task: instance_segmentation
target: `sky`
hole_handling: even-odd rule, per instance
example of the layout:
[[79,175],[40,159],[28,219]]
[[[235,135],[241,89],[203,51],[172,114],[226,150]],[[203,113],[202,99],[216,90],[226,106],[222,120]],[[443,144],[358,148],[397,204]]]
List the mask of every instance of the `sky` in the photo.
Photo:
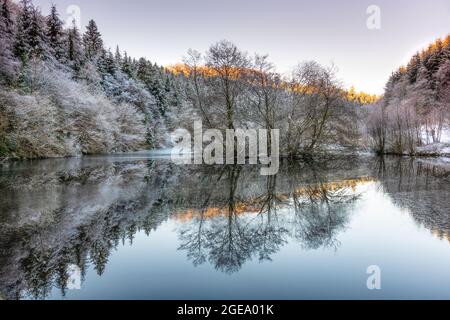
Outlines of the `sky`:
[[[267,54],[280,72],[287,73],[299,62],[313,60],[325,65],[334,64],[338,67],[338,76],[346,87],[353,85],[359,90],[380,95],[390,74],[401,65],[406,63],[414,53],[439,37],[443,37],[450,33],[450,0],[313,0],[135,0],[32,0],[41,9],[44,15],[48,13],[51,3],[55,3],[63,20],[70,20],[79,14],[67,14],[68,8],[79,8],[81,26],[85,26],[92,17],[97,23],[106,45],[114,49],[117,44],[132,57],[145,57],[161,65],[179,64],[189,48],[204,52],[214,43],[223,39],[229,40],[251,55],[255,53]],[[374,11],[366,12],[371,5],[379,7],[379,15]],[[369,20],[371,28],[367,26]]]

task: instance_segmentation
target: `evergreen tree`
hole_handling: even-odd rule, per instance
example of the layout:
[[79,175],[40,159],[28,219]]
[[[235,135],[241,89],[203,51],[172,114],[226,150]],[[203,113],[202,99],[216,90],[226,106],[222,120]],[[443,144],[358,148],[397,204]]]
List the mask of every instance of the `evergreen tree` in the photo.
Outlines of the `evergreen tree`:
[[145,84],[148,79],[148,71],[151,66],[147,61],[145,58],[140,58],[137,63],[136,72],[137,78]]
[[[444,39],[443,44],[443,56],[444,60],[450,60],[450,34]],[[444,62],[445,64],[445,61]]]
[[103,90],[107,96],[113,96],[116,88],[114,76],[115,74],[115,64],[114,59],[111,59],[112,54],[103,49],[101,53],[97,58],[96,61],[97,68],[97,72],[100,77],[100,84]]
[[28,35],[30,50],[31,55],[36,57],[41,58],[47,53],[47,40],[43,28],[41,18],[40,20],[41,15],[37,8],[32,7],[32,11],[31,20],[31,24],[29,30]]
[[50,15],[46,18],[47,26],[46,35],[48,39],[51,48],[55,56],[59,61],[63,61],[66,53],[64,48],[64,44],[63,37],[64,39],[63,23],[60,19],[56,9],[56,5],[52,5]]
[[116,67],[114,57],[111,51],[107,51],[103,49],[101,54],[99,57],[97,62],[98,70],[103,79],[107,75],[109,75],[114,76],[116,72]]
[[122,62],[122,56],[120,51],[119,46],[116,46],[116,49],[114,57],[115,61],[118,66],[121,66]]
[[31,27],[32,21],[32,6],[30,0],[21,0],[21,10],[18,18],[17,27],[15,38],[14,49],[14,53],[22,62],[22,64],[25,64],[29,57],[30,48],[28,35]]
[[416,82],[419,69],[421,65],[421,61],[419,53],[416,53],[413,57],[409,63],[407,67],[407,74],[409,83],[412,84]]
[[175,87],[175,83],[176,81],[172,75],[168,74],[166,77],[165,90],[165,102],[164,111],[167,111],[166,110],[169,105],[172,106],[179,106],[180,103],[178,93]]
[[121,67],[122,72],[124,72],[128,77],[133,78],[134,78],[134,72],[133,63],[132,59],[128,56],[127,52],[125,52],[124,55]]
[[166,98],[166,94],[160,78],[158,77],[153,79],[152,79],[151,83],[150,81],[149,89],[156,99],[157,103],[160,113],[164,116],[166,112],[167,107]]
[[90,20],[86,28],[86,32],[83,36],[83,42],[86,56],[88,60],[92,60],[102,53],[103,43],[100,32],[99,33],[98,28],[94,20]]
[[0,10],[0,31],[1,35],[5,37],[12,37],[14,28],[14,24],[12,19],[11,17],[11,13],[9,5],[9,0],[3,0]]
[[14,26],[13,22],[11,18],[11,13],[9,5],[9,0],[3,0],[0,9],[0,74],[1,76],[0,83],[11,83],[15,74],[16,64],[12,51],[13,47]]
[[159,111],[163,116],[167,110],[167,93],[166,88],[170,91],[170,83],[164,82],[164,80],[161,72],[156,64],[153,65],[142,57],[136,64],[136,75],[139,80],[144,83],[148,91],[155,97]]
[[424,66],[426,67],[427,71],[428,79],[432,79],[434,74],[436,73],[442,63],[443,59],[443,49],[442,42],[439,38],[437,41],[428,48],[426,58],[424,62]]
[[172,83],[171,85],[171,80],[169,76],[167,76],[166,79],[165,84],[165,88],[164,86],[166,94],[170,93],[171,91]]
[[83,54],[80,34],[76,26],[75,21],[73,21],[72,27],[68,30],[67,43],[66,45],[67,49],[67,57],[69,61],[69,65],[77,72],[79,71],[82,63],[83,58]]
[[109,49],[106,57],[107,69],[107,70],[111,75],[115,75],[117,71],[117,67],[115,62],[115,58],[113,54]]

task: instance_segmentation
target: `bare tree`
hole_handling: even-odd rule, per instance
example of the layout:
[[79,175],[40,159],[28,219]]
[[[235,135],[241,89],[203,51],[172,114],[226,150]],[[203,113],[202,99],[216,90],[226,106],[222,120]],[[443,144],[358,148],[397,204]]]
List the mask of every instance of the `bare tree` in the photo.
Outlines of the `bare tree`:
[[193,88],[192,93],[188,92],[187,96],[190,100],[195,109],[199,110],[204,122],[208,127],[212,127],[210,116],[208,112],[207,94],[205,92],[205,85],[204,76],[202,72],[202,63],[203,59],[201,53],[195,50],[189,49],[186,57],[184,57],[183,61],[185,65],[188,69],[188,76]]
[[290,109],[287,121],[288,125],[287,132],[288,154],[293,157],[299,152],[310,154],[327,142],[331,132],[331,122],[341,101],[341,87],[339,82],[336,77],[336,71],[333,66],[325,68],[314,62],[307,62],[297,66],[294,71],[289,87],[290,101]]
[[246,113],[248,119],[256,122],[256,124],[268,130],[268,145],[271,146],[271,130],[276,128],[276,124],[281,118],[280,110],[281,98],[281,78],[279,74],[275,72],[274,65],[268,61],[268,56],[256,54],[253,59],[252,67],[247,76],[248,88],[246,99],[247,104]]
[[215,88],[223,100],[223,105],[226,117],[226,126],[229,130],[234,128],[234,116],[237,106],[237,99],[244,88],[241,80],[249,65],[249,60],[246,53],[240,50],[232,43],[226,40],[223,40],[210,47],[206,55],[206,63],[207,67],[211,68],[215,76],[218,80],[218,86]]

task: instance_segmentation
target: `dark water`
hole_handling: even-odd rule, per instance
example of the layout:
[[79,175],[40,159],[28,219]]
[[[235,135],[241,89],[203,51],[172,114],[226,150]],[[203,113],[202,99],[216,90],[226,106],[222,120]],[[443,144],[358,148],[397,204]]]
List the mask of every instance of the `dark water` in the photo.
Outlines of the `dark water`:
[[[341,158],[312,162],[283,163],[276,177],[260,177],[258,166],[177,166],[166,159],[145,154],[10,163],[1,165],[0,175],[0,298],[5,299],[259,299],[365,298],[372,299],[401,298],[450,298],[450,170],[428,161],[393,158]],[[381,290],[369,290],[367,284],[369,266],[379,267]]]

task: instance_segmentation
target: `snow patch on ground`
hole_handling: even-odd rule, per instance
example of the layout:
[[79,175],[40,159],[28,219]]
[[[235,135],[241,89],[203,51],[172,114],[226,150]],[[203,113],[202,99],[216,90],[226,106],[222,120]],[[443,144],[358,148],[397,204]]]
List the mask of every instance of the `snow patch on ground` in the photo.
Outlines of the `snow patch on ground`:
[[450,128],[449,130],[448,128],[443,130],[441,138],[441,142],[444,143],[450,144]]
[[[442,129],[442,130],[440,138],[440,142],[450,144],[450,127],[448,126],[447,126]],[[423,143],[427,143],[427,132],[424,126],[421,131],[421,139]],[[431,136],[429,134],[428,138],[428,142],[429,144],[432,140]]]
[[435,143],[424,146],[418,147],[416,152],[420,155],[435,155],[450,156],[450,144],[448,143],[444,143],[440,142],[442,143]]

